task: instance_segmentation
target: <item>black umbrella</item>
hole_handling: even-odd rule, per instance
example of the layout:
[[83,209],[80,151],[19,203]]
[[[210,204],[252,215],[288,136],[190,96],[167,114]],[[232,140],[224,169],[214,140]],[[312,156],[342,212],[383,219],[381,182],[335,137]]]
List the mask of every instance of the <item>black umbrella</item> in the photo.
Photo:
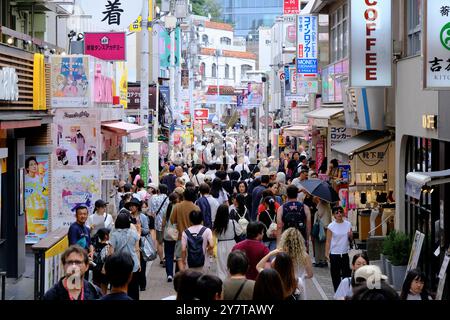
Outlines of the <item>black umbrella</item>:
[[327,181],[323,181],[318,179],[313,179],[309,180],[305,180],[300,183],[307,192],[314,196],[316,196],[325,201],[332,203],[340,201],[339,195],[338,194]]

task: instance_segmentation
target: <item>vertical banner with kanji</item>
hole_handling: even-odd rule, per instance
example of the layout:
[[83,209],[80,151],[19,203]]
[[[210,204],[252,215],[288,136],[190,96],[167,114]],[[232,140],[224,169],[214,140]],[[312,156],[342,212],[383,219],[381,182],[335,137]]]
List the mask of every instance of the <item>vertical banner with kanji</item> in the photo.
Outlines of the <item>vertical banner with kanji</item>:
[[310,77],[317,77],[318,71],[318,16],[314,15],[302,15],[298,16],[297,25],[297,69],[299,76]]
[[424,25],[423,29],[424,57],[423,61],[424,77],[424,89],[448,89],[450,86],[450,0],[428,0],[424,2]]

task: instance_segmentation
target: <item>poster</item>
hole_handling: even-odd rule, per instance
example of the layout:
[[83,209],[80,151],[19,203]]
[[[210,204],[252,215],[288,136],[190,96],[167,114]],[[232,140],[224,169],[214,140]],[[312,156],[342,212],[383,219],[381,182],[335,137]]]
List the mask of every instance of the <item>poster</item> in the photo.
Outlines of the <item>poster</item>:
[[51,104],[53,108],[72,108],[89,107],[90,98],[89,94],[90,90],[89,75],[89,61],[87,56],[72,56],[64,57],[58,56],[51,59]]
[[242,98],[242,105],[244,108],[248,108],[261,107],[263,103],[263,83],[248,83],[247,89],[245,94]]
[[88,109],[81,111],[78,109],[61,109],[56,111],[53,124],[54,128],[53,133],[53,140],[55,144],[55,150],[53,153],[55,168],[65,168],[98,167],[101,155],[100,150],[101,137],[100,136],[100,122],[98,118],[98,113],[96,110]]
[[48,223],[49,187],[48,179],[49,173],[49,156],[27,156],[25,163],[25,202],[26,227],[25,244],[32,244],[36,243],[41,239],[45,237],[48,231]]
[[422,246],[425,236],[426,235],[422,233],[416,230],[416,231],[411,249],[411,251],[407,268],[405,276],[409,271],[414,269],[417,268],[418,261],[421,253]]
[[75,221],[75,208],[80,205],[87,205],[89,213],[93,212],[95,201],[101,198],[101,193],[100,178],[101,173],[99,169],[93,169],[71,170],[54,170],[52,176],[53,181],[52,202],[52,231],[60,227],[68,227],[71,223]]
[[60,280],[64,275],[64,269],[61,262],[61,257],[64,252],[68,247],[68,237],[66,236],[52,247],[52,248],[45,252],[45,280],[44,293],[48,290]]

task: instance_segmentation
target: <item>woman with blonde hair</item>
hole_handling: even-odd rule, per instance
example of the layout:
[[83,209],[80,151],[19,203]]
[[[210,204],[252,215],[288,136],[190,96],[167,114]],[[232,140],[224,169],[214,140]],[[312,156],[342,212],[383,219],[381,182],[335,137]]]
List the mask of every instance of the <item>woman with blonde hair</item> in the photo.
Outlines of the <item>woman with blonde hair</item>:
[[[305,290],[305,279],[308,278],[308,279],[313,277],[313,271],[311,259],[309,255],[306,250],[305,241],[299,230],[295,228],[289,228],[285,230],[281,236],[278,246],[279,250],[280,249],[291,257],[293,261],[296,276]],[[305,298],[306,300],[306,292],[307,291],[303,290]]]

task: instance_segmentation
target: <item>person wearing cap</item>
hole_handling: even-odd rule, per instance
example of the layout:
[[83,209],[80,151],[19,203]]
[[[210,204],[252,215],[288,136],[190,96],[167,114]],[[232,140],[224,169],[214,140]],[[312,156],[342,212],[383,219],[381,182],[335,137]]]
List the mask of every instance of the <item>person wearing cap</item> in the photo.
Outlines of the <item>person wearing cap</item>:
[[342,207],[333,207],[333,213],[335,220],[328,225],[326,240],[325,256],[330,265],[330,271],[335,292],[343,278],[351,276],[349,256],[350,242],[353,237],[351,222],[344,220],[344,211]]
[[100,199],[95,202],[95,207],[93,213],[88,217],[87,224],[90,229],[90,234],[92,238],[95,235],[99,229],[104,228],[111,230],[113,226],[113,219],[111,215],[106,212],[106,208],[108,203],[101,199]]
[[174,173],[175,169],[175,166],[174,165],[170,165],[169,168],[169,173],[165,176],[162,178],[161,183],[167,185],[169,194],[173,192],[174,192],[175,188],[176,188],[175,184],[176,176]]
[[[125,208],[130,211],[130,219],[131,223],[136,227],[137,232],[140,237],[144,237],[150,234],[149,222],[148,218],[145,214],[141,212],[142,210],[142,202],[136,198],[132,198],[131,201],[125,204]],[[141,292],[146,290],[146,278],[145,276],[147,263],[140,254],[140,264],[141,268],[139,272],[138,279],[139,284]]]
[[354,274],[355,286],[353,290],[353,295],[351,300],[400,300],[400,296],[387,282],[388,277],[385,275],[383,275],[379,267],[375,265],[367,265],[359,268]]

